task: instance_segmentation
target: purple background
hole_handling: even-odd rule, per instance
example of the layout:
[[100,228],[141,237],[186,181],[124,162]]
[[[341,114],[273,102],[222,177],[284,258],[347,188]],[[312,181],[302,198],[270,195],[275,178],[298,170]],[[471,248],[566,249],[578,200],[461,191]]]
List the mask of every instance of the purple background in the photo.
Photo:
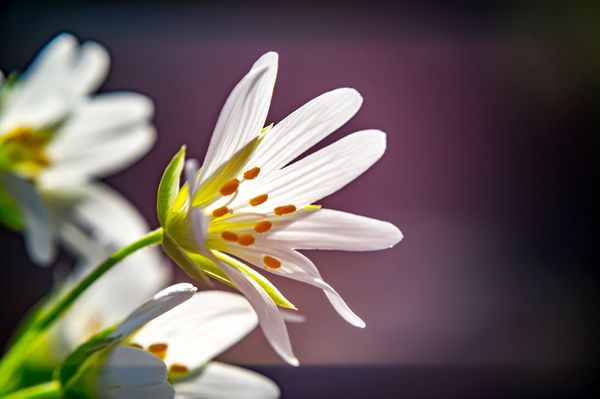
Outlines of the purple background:
[[[52,7],[22,2],[4,7],[0,20],[0,66],[4,71],[25,68],[34,53],[56,33],[69,30],[83,40],[96,40],[108,47],[112,58],[111,74],[101,91],[130,90],[148,94],[155,102],[159,141],[149,154],[132,168],[106,180],[139,207],[155,227],[155,190],[164,166],[181,144],[188,144],[189,154],[202,160],[219,110],[232,87],[263,52],[274,50],[280,53],[280,69],[268,121],[277,122],[310,99],[333,88],[348,86],[358,89],[366,101],[356,117],[320,145],[326,144],[357,130],[376,127],[388,133],[388,149],[382,160],[354,183],[320,203],[326,206],[391,221],[403,231],[406,239],[392,250],[370,253],[309,252],[322,273],[368,324],[363,331],[343,323],[317,289],[278,278],[272,279],[309,319],[306,324],[289,326],[293,344],[301,363],[386,364],[460,364],[561,365],[586,361],[592,338],[588,326],[596,275],[592,238],[596,199],[591,186],[597,180],[598,116],[599,37],[587,18],[598,10],[496,6],[474,8],[464,3],[451,9],[432,2],[403,6],[303,3],[299,5],[272,4],[209,6],[172,2],[133,6],[64,4]],[[0,271],[0,332],[4,340],[27,308],[50,287],[51,270],[39,270],[26,261],[21,238],[2,229],[0,243],[5,260]],[[229,361],[258,364],[279,361],[258,330],[222,357]]]

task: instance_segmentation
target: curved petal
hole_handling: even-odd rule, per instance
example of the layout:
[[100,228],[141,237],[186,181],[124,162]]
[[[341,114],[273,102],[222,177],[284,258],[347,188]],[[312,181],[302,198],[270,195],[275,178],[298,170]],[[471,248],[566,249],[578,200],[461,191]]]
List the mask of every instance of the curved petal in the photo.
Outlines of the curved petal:
[[201,183],[209,177],[224,163],[253,139],[258,136],[265,123],[272,95],[276,77],[278,57],[277,53],[270,52],[259,58],[248,73],[231,92],[221,112],[212,136],[203,164]]
[[262,287],[255,281],[237,268],[213,256],[213,260],[220,266],[223,271],[236,287],[248,300],[256,312],[261,328],[267,339],[275,351],[288,363],[295,366],[300,365],[293,352],[285,324],[283,318],[274,302]]
[[142,350],[126,346],[117,346],[112,352],[96,377],[95,392],[98,397],[106,399],[172,399],[176,393],[169,383],[167,369],[165,363],[155,356]]
[[151,321],[143,327],[133,336],[132,341],[144,347],[157,343],[168,343],[168,350],[164,361],[168,364],[183,364],[189,369],[196,369],[226,350],[240,340],[257,326],[258,321],[255,313],[246,299],[240,295],[222,291],[205,291],[196,294],[191,299]]
[[268,239],[281,242],[292,248],[299,249],[319,249],[357,251],[367,251],[378,250],[392,247],[404,237],[399,229],[391,223],[378,220],[345,212],[327,209],[321,209],[309,213],[305,213],[302,217],[286,219],[278,224],[277,229],[273,229],[268,235]]
[[266,133],[261,142],[248,162],[249,167],[257,166],[261,168],[261,177],[267,175],[271,172],[279,169],[292,161],[314,145],[339,128],[355,115],[362,103],[362,98],[356,90],[349,88],[341,88],[323,94],[310,101],[278,123]]
[[112,333],[113,336],[120,336],[124,339],[143,326],[150,321],[189,299],[193,296],[197,289],[189,283],[180,283],[169,287],[157,293],[154,297],[147,301],[130,314]]
[[[312,203],[337,191],[358,177],[376,162],[384,154],[386,143],[384,133],[376,130],[368,130],[351,134],[324,148],[274,173],[258,182],[250,182],[250,187],[242,189],[235,204],[241,204],[242,209],[252,212],[269,212],[276,206],[292,204],[299,208]],[[269,199],[264,203],[256,207],[247,206],[249,199],[264,193],[268,193]]]
[[271,380],[255,372],[241,368],[217,362],[211,362],[205,368],[199,376],[193,379],[174,384],[177,396],[183,399],[276,399],[280,397],[280,391],[277,385]]
[[54,235],[47,210],[39,194],[34,187],[22,178],[12,173],[6,172],[0,172],[0,179],[8,193],[12,196],[19,209],[24,220],[24,233],[27,250],[33,261],[40,265],[46,266],[50,264],[55,257],[56,249]]

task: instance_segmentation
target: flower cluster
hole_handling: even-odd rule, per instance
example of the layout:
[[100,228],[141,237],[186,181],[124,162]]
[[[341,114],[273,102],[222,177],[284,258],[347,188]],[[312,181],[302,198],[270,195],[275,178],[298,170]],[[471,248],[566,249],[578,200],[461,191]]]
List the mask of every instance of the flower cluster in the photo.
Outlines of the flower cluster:
[[[299,157],[348,121],[359,110],[363,99],[354,89],[342,88],[319,95],[278,123],[267,125],[267,116],[277,74],[278,56],[272,52],[261,56],[231,92],[219,116],[203,164],[187,156],[183,146],[167,166],[157,189],[158,229],[152,231],[132,204],[98,179],[128,166],[145,154],[155,141],[152,101],[143,95],[125,92],[94,94],[108,73],[109,55],[101,45],[91,42],[80,44],[72,35],[62,34],[48,44],[23,74],[0,75],[0,224],[23,234],[31,260],[45,266],[52,264],[59,244],[78,259],[74,270],[29,316],[0,364],[0,395],[16,392],[20,397],[175,398],[197,397],[278,398],[279,390],[273,382],[252,372],[210,360],[259,326],[275,351],[288,363],[298,366],[285,323],[302,320],[295,307],[263,273],[287,277],[320,289],[340,316],[356,328],[366,326],[301,250],[312,249],[367,251],[389,248],[402,239],[400,231],[390,223],[322,207],[316,202],[340,189],[369,169],[385,153],[386,135],[378,129],[355,132],[303,158]],[[166,287],[171,277],[168,263],[155,244],[195,282],[213,285],[212,281],[224,283],[243,295],[213,290],[200,292],[188,282]]]

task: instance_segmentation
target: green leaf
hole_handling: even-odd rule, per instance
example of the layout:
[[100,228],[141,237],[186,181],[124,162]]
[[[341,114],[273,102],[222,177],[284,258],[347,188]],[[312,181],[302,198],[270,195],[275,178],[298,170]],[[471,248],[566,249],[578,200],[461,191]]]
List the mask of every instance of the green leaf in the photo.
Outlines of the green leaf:
[[114,327],[110,327],[95,335],[72,352],[61,364],[57,369],[55,378],[59,380],[63,386],[68,386],[72,378],[76,377],[83,365],[94,355],[109,348],[114,344],[120,342],[121,338],[122,337],[109,335],[113,332]]
[[162,227],[166,226],[167,221],[176,199],[180,184],[180,177],[184,167],[186,147],[182,146],[172,159],[164,172],[159,185],[157,196],[157,210],[159,221]]

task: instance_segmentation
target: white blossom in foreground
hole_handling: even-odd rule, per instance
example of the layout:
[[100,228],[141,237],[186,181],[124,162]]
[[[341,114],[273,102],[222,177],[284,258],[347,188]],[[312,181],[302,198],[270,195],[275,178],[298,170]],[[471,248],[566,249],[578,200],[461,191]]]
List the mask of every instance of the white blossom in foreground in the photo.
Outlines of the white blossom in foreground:
[[188,284],[179,284],[162,291],[132,313],[110,334],[121,342],[109,348],[89,364],[85,365],[66,392],[109,399],[142,399],[201,398],[274,399],[279,397],[279,389],[272,381],[253,372],[229,365],[209,361],[214,357],[230,347],[256,327],[257,317],[248,302],[240,295],[218,291],[207,291],[194,294],[195,288]]
[[334,90],[315,98],[274,126],[264,127],[276,78],[278,55],[271,52],[261,57],[231,93],[222,109],[201,169],[193,159],[185,163],[186,184],[179,188],[179,175],[184,168],[184,149],[175,156],[165,172],[159,189],[158,202],[158,217],[165,230],[163,244],[166,253],[196,280],[205,280],[209,276],[234,286],[248,298],[258,315],[261,326],[270,343],[280,356],[291,364],[299,363],[292,351],[284,321],[276,305],[294,308],[270,282],[246,264],[320,288],[340,315],[354,326],[364,327],[365,323],[352,311],[336,291],[324,281],[315,265],[297,250],[316,249],[367,251],[388,248],[400,241],[402,236],[397,228],[389,223],[335,210],[323,209],[314,203],[340,189],[363,173],[383,155],[386,145],[385,133],[377,130],[366,130],[354,133],[297,161],[297,157],[348,121],[360,108],[362,99],[356,90],[345,88]]
[[[60,236],[60,224],[65,209],[89,195],[86,184],[97,177],[102,177],[127,166],[147,152],[155,139],[155,130],[149,121],[153,114],[153,103],[145,96],[127,92],[117,92],[91,96],[105,79],[109,65],[109,57],[105,48],[95,42],[87,42],[80,45],[74,37],[68,34],[61,34],[47,45],[23,74],[14,78],[8,77],[0,81],[0,223],[14,229],[24,231],[27,247],[32,259],[40,264],[48,264],[54,259],[56,238]],[[80,226],[84,232],[89,226]]]

